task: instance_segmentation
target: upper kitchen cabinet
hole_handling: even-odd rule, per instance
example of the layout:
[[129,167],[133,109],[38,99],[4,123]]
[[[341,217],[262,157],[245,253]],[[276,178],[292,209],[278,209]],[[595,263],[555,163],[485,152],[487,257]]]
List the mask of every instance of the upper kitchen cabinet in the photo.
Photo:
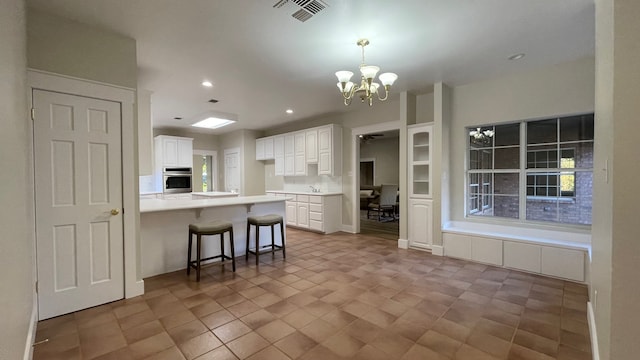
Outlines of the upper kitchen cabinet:
[[272,160],[275,158],[274,147],[274,141],[275,137],[268,137],[256,139],[256,160]]
[[193,167],[193,139],[187,138],[163,135],[155,137],[154,141],[155,145],[155,151],[156,165],[159,171],[160,170],[167,167]]
[[313,128],[315,129],[310,129],[305,131],[305,135],[306,151],[305,155],[307,163],[313,164],[318,162],[318,145],[317,141],[318,137],[318,128]]
[[317,165],[317,175],[341,176],[342,160],[342,127],[333,124],[264,138],[256,139],[256,160],[275,160],[275,176],[307,176],[309,165]]
[[318,175],[324,175],[337,176],[341,175],[342,165],[342,128],[334,124],[318,128]]

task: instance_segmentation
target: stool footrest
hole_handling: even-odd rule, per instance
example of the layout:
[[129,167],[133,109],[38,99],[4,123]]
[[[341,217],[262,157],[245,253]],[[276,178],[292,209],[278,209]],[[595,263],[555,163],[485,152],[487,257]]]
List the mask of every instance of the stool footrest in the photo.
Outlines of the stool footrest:
[[[201,259],[200,262],[222,258],[226,260],[233,260],[234,259],[226,255],[216,255],[218,256],[214,256],[206,258]],[[197,269],[197,267],[198,261],[196,260],[190,262],[189,266],[195,269]],[[226,264],[221,261],[220,264]]]
[[[273,245],[269,244],[267,245],[263,245],[258,248],[259,254],[267,253],[271,253],[273,252],[282,250],[284,248],[280,245]],[[256,255],[256,249],[250,250],[252,249],[248,249],[248,253]],[[269,250],[263,251],[263,249],[266,249],[269,248]]]

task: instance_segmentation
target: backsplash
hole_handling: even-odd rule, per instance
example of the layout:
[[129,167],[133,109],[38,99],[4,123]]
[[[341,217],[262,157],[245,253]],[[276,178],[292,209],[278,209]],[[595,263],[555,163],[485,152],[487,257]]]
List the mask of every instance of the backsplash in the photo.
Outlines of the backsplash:
[[317,188],[322,192],[342,192],[342,176],[336,176],[333,177],[324,175],[307,175],[309,176],[284,177],[284,185],[282,190],[287,191],[299,191],[304,192],[311,191],[311,187]]
[[156,190],[154,182],[154,178],[153,174],[148,176],[139,176],[139,190],[140,194],[159,192],[161,192],[161,190]]

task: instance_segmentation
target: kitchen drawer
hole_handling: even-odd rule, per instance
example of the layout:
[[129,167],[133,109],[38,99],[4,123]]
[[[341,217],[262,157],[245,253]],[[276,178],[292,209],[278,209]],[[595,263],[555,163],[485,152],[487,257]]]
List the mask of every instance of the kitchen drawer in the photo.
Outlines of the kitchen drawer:
[[324,231],[323,226],[323,221],[311,220],[309,222],[309,228],[314,230],[323,231]]
[[316,212],[310,211],[309,214],[309,218],[312,220],[322,221],[323,219],[323,214],[320,212]]
[[309,210],[312,212],[317,212],[321,213],[323,212],[323,208],[322,204],[309,203]]
[[322,204],[322,196],[312,195],[310,195],[309,198],[309,202],[313,204]]
[[297,202],[307,202],[308,204],[309,200],[309,196],[307,195],[297,195]]

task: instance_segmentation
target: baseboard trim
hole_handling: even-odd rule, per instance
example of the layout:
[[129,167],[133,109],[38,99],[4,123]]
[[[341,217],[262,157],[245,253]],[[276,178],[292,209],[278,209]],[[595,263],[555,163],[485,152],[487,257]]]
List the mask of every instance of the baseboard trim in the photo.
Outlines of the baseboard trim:
[[431,245],[431,247],[432,255],[443,256],[444,256],[444,248],[443,246],[435,245]]
[[131,286],[125,289],[125,298],[132,298],[144,294],[144,280],[138,280]]
[[23,360],[31,360],[33,356],[33,345],[35,341],[37,327],[38,311],[37,294],[34,292],[33,297],[32,313],[31,314],[29,327],[26,340],[24,356]]
[[342,224],[341,229],[341,231],[349,233],[355,233],[353,225],[348,225]]
[[398,239],[398,248],[404,249],[408,249],[409,247],[409,241],[406,239]]
[[587,302],[587,314],[590,336],[591,340],[592,354],[593,360],[598,360],[600,359],[599,355],[599,351],[597,333],[595,318],[592,302]]

